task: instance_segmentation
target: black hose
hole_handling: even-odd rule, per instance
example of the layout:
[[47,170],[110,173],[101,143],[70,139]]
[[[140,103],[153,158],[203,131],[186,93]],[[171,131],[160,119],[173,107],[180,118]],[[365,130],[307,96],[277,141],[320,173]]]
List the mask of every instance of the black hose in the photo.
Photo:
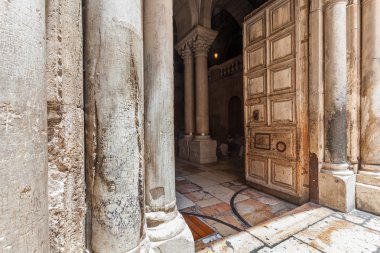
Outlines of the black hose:
[[218,219],[213,217],[199,214],[195,213],[192,213],[180,211],[183,214],[193,216],[200,217],[206,219],[214,220],[215,221],[231,228],[239,232],[243,231],[243,230],[235,226]]
[[248,189],[249,188],[246,188],[242,189],[235,193],[230,200],[230,205],[233,212],[242,223],[247,227],[252,227],[239,213],[236,208],[235,203],[235,199],[237,196],[239,194],[244,191]]

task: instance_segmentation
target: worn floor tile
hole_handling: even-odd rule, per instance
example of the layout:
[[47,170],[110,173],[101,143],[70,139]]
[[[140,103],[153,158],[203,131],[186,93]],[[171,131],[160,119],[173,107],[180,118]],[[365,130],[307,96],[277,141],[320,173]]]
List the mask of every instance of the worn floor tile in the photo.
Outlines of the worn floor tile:
[[343,213],[336,213],[332,215],[338,218],[342,219],[358,224],[363,224],[366,220],[364,218],[349,214]]
[[262,210],[266,208],[270,208],[268,206],[262,203],[252,199],[249,199],[239,202],[235,205],[236,207],[236,208],[241,215],[250,214],[261,211]]
[[266,247],[264,248],[259,250],[258,253],[286,253],[284,252],[293,253],[320,253],[320,251],[300,241],[295,238],[291,238],[287,240],[283,242],[282,242],[271,249],[272,248]]
[[363,224],[363,226],[377,231],[380,231],[380,217],[373,217],[371,218]]
[[224,213],[232,211],[231,210],[230,205],[226,203],[223,202],[218,204],[203,208],[200,209],[201,213],[205,215],[214,216],[220,215]]
[[223,202],[221,200],[214,197],[208,199],[197,201],[196,204],[201,208],[210,206],[221,203]]
[[242,253],[255,252],[255,251],[263,246],[263,243],[258,240],[250,235],[250,234],[245,232],[241,232],[241,233],[233,235],[218,241],[212,245],[205,249],[199,252],[200,253],[214,253],[218,252],[222,253]]
[[180,192],[180,193],[184,194],[197,191],[201,190],[202,189],[198,186],[194,184],[190,183],[187,184],[179,185],[176,186],[176,191]]
[[212,198],[213,196],[207,193],[202,190],[194,192],[192,192],[184,195],[187,197],[191,200],[195,202],[208,199]]
[[[272,219],[259,225],[249,229],[247,231],[264,242],[270,246],[272,246],[288,238],[311,225],[333,213],[333,211],[328,212],[326,208],[320,207],[316,205],[309,205],[306,207],[302,206],[294,210],[293,210],[292,214],[287,214],[283,216]],[[324,214],[325,216],[321,215]]]
[[219,183],[219,182],[212,180],[208,178],[206,178],[200,175],[202,173],[199,173],[197,174],[186,176],[186,179],[190,180],[192,182],[204,188],[212,186],[220,184]]
[[[227,203],[230,203],[231,198],[232,198],[235,193],[235,192],[228,188],[220,185],[217,185],[213,186],[204,188],[204,192],[205,191],[219,199]],[[236,197],[235,201],[237,202],[249,199],[249,197],[245,195],[241,194],[240,194]]]
[[273,205],[280,204],[282,201],[281,200],[274,197],[270,197],[262,196],[263,197],[259,197],[257,200],[262,203],[273,206]]
[[176,198],[177,206],[178,210],[180,210],[194,206],[195,206],[195,203],[183,195],[177,192],[176,193]]
[[259,211],[256,212],[243,215],[243,218],[252,226],[254,226],[261,223],[269,220],[275,217],[269,210],[264,210],[266,209]]
[[376,252],[380,246],[380,232],[375,231],[361,226],[345,220],[344,220],[331,216],[320,221],[297,234],[294,237],[324,252],[332,252],[336,253],[345,252]]

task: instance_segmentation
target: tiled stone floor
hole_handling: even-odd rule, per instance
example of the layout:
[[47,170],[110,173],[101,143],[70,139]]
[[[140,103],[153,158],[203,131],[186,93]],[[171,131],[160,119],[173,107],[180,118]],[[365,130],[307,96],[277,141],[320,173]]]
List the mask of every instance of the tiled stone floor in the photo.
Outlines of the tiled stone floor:
[[215,242],[198,253],[225,252],[232,252],[243,253],[247,252],[270,253],[294,253],[298,252],[303,253],[309,252],[344,253],[363,253],[372,252],[376,253],[380,252],[380,217],[364,212],[356,210],[348,214],[338,212],[314,204],[308,203],[284,215],[260,224],[256,226],[234,235]]
[[[207,165],[198,165],[179,160],[176,160],[176,179],[177,205],[180,211],[191,212],[210,216],[224,221],[241,229],[247,228],[233,213],[230,204],[230,200],[234,193],[247,187],[244,183],[244,174],[242,168],[238,166],[236,161],[232,160],[219,161],[218,163]],[[297,206],[256,190],[249,188],[238,195],[235,201],[237,210],[250,225],[253,226],[293,210]],[[238,232],[229,227],[212,220],[201,219],[216,231],[216,239],[229,236]],[[210,242],[209,238],[205,240],[196,242],[197,250],[209,245],[202,242]]]

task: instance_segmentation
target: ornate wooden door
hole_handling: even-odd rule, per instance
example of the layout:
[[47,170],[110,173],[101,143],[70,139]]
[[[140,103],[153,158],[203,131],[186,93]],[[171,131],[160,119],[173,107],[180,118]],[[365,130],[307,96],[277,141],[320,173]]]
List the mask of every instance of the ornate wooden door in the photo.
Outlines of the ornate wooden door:
[[295,202],[301,203],[308,200],[308,177],[307,162],[308,158],[307,139],[307,24],[307,7],[305,14],[299,4],[307,1],[299,0],[279,0],[270,1],[262,7],[246,17],[244,25],[244,83],[246,142],[246,179],[255,186]]

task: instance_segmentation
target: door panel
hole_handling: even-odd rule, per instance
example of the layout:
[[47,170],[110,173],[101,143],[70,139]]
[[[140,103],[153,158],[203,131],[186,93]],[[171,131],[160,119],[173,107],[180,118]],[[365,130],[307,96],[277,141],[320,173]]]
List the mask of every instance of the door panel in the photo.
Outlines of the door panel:
[[305,135],[306,128],[300,126],[308,120],[300,117],[304,114],[301,109],[307,107],[304,103],[307,89],[301,88],[301,85],[305,85],[297,75],[308,75],[298,71],[300,61],[307,65],[307,58],[295,49],[300,45],[299,24],[295,23],[298,13],[298,1],[292,0],[272,0],[256,12],[249,15],[244,25],[245,88],[245,120],[247,144],[246,153],[246,177],[247,181],[278,193],[279,196],[289,195],[299,203],[306,201],[302,172],[305,167],[304,159],[300,159],[299,153],[307,154],[307,142],[301,140],[301,136]]

